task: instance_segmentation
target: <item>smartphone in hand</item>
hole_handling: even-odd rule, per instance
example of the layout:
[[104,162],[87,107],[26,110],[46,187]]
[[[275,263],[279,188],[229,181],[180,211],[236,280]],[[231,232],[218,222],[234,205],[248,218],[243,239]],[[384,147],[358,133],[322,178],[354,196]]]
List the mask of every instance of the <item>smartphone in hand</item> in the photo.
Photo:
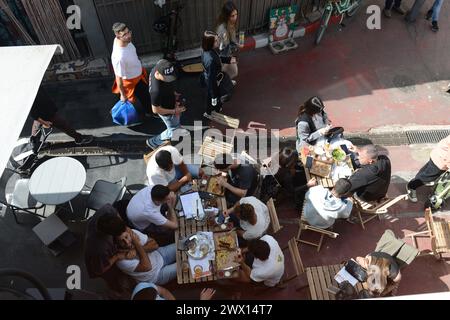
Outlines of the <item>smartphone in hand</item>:
[[218,216],[218,219],[217,220],[218,224],[223,224],[225,221],[225,215],[224,217],[223,212],[220,212]]
[[309,156],[306,158],[306,162],[305,167],[309,169],[311,169],[311,168],[313,164],[313,157]]
[[345,155],[349,155],[351,152],[348,148],[346,144],[342,144],[344,145],[340,145],[340,148],[347,154]]

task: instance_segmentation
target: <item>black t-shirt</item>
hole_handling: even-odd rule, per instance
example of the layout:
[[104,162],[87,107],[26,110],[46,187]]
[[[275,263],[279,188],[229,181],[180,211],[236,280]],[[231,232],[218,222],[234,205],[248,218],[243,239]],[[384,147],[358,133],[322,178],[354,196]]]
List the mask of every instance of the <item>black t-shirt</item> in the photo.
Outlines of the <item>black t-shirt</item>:
[[389,261],[390,265],[389,266],[389,273],[388,277],[390,280],[394,280],[397,276],[399,272],[400,271],[399,266],[395,259],[390,255],[384,252],[374,252],[368,255],[377,258],[383,258]]
[[229,178],[229,183],[234,187],[245,190],[248,190],[246,196],[252,196],[256,189],[257,185],[257,173],[255,169],[252,165],[248,164],[241,164],[237,169],[231,170],[231,174]]
[[381,155],[375,163],[364,166],[358,170],[349,178],[352,185],[350,192],[354,193],[356,192],[357,196],[366,201],[376,201],[386,196],[389,187],[391,175],[391,163],[387,156]]
[[58,110],[56,106],[46,91],[41,87],[40,87],[30,112],[30,116],[35,120],[39,118],[47,121],[51,121],[51,120]]
[[155,68],[151,71],[150,78],[150,93],[152,105],[160,107],[167,109],[175,109],[175,87],[173,82],[168,83],[155,78]]

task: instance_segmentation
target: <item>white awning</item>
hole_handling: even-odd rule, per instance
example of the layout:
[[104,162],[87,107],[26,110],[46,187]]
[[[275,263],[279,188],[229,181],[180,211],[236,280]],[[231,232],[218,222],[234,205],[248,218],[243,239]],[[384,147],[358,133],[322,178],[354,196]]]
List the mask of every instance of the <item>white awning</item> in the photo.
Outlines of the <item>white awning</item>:
[[0,154],[0,174],[2,173],[14,148],[29,114],[45,72],[51,60],[55,53],[62,53],[62,48],[58,45],[50,45],[46,46],[32,46],[0,47],[0,68],[1,72],[0,89],[0,108],[1,112],[0,137],[1,146],[2,150]]

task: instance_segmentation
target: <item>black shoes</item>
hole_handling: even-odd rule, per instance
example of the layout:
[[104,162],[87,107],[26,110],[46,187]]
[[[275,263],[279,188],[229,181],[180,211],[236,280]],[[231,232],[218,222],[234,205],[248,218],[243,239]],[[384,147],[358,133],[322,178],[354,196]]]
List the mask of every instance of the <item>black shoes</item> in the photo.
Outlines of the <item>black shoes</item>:
[[432,26],[431,28],[433,32],[437,32],[439,29],[437,21],[432,21]]
[[432,16],[432,10],[429,10],[426,15],[425,19],[428,20],[430,20]]

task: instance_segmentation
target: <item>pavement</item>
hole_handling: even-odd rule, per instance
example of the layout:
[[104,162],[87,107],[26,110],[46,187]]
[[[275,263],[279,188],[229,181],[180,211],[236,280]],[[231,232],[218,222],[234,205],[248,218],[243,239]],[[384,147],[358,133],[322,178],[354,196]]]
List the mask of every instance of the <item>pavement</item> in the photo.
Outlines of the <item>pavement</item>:
[[[450,63],[445,54],[450,48],[450,38],[448,32],[449,3],[445,2],[441,11],[440,32],[432,34],[426,21],[420,18],[414,25],[406,25],[399,15],[389,20],[382,19],[382,29],[371,31],[365,27],[365,10],[361,10],[340,32],[337,25],[330,26],[319,46],[315,46],[313,34],[298,39],[299,49],[275,56],[266,47],[239,55],[239,70],[238,85],[232,100],[225,105],[225,114],[239,118],[243,130],[256,124],[267,129],[279,129],[282,144],[291,144],[295,133],[294,122],[299,105],[311,95],[319,94],[325,102],[326,109],[335,125],[343,126],[348,133],[393,132],[407,127],[420,126],[424,129],[450,128],[450,95],[446,93],[450,72]],[[65,287],[67,278],[66,270],[71,264],[80,266],[82,273],[82,289],[104,294],[106,288],[102,281],[88,278],[84,267],[83,254],[85,223],[71,222],[74,217],[61,214],[63,218],[79,239],[78,243],[56,258],[45,248],[31,230],[38,221],[25,216],[23,225],[16,225],[10,212],[0,213],[0,267],[17,267],[33,273],[51,288]],[[110,137],[124,144],[129,139],[144,139],[161,131],[164,126],[159,119],[146,118],[141,126],[121,127],[112,125],[110,110],[117,100],[111,93],[112,78],[86,81],[51,84],[48,88],[62,113],[78,131],[100,137]],[[364,232],[359,226],[341,222],[336,223],[336,232],[341,233],[337,240],[328,239],[319,254],[311,247],[300,245],[300,253],[306,266],[340,263],[346,259],[370,252],[385,229],[390,228],[400,237],[423,226],[423,202],[430,190],[425,187],[419,190],[419,204],[404,201],[395,206],[386,219],[371,222]],[[112,157],[78,157],[87,169],[87,185],[92,186],[99,178],[115,181],[127,175],[127,184],[138,190],[145,183],[145,166],[141,157],[116,156]],[[450,276],[448,260],[438,262],[429,257],[417,258],[413,265],[405,269],[399,294],[409,294],[448,291],[450,287]],[[389,195],[405,194],[405,185],[426,162],[434,145],[379,146],[391,159],[393,177]],[[192,126],[195,121],[201,119],[206,101],[204,91],[199,87],[197,75],[183,75],[179,82],[179,90],[185,94],[188,102],[188,110],[181,121],[184,126]],[[287,231],[286,238],[296,234],[296,223],[299,216],[290,199],[277,203],[278,214]],[[307,298],[307,290],[296,291],[296,285],[256,299],[280,299]],[[173,286],[175,296],[193,299],[197,297],[198,288]],[[74,204],[76,212],[82,212],[87,198],[80,196]],[[51,140],[69,140],[65,135],[54,133]],[[30,119],[24,127],[23,136],[28,135],[31,127]],[[440,213],[446,219],[450,210],[447,205]],[[423,240],[418,244],[429,249],[429,241]],[[230,298],[226,293],[220,293],[219,297]],[[403,1],[405,8],[413,1]],[[204,120],[203,126],[211,124]]]

